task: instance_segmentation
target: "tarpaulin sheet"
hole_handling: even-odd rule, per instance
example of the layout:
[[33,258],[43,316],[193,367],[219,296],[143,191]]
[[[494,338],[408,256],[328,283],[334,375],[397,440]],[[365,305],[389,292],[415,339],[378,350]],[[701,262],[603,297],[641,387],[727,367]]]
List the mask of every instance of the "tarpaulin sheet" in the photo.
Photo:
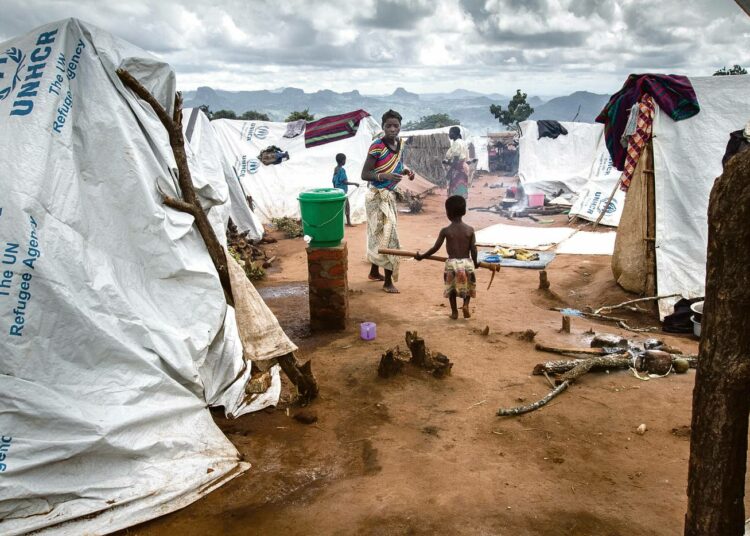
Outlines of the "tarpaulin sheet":
[[[722,172],[721,162],[730,132],[743,128],[750,116],[750,77],[746,76],[690,77],[701,108],[700,113],[688,119],[676,122],[670,118],[657,106],[653,130],[656,219],[656,259],[658,295],[678,293],[686,298],[703,296],[705,292],[706,258],[708,233],[707,214],[709,195],[715,180]],[[661,317],[671,313],[676,299],[659,301]]]
[[[190,215],[163,206],[162,194],[179,197],[172,170],[176,167],[166,131],[151,108],[122,84],[114,71],[121,66],[142,82],[171,116],[174,105],[175,77],[169,66],[127,43],[73,18],[44,26],[24,36],[0,44],[0,254],[0,521],[0,534],[9,535],[39,530],[71,535],[108,533],[183,507],[248,468],[212,420],[207,405],[223,405],[228,413],[247,410],[250,402],[243,396],[251,365],[245,361],[233,309],[227,306],[219,278]],[[221,180],[202,174],[198,165],[192,178],[214,226],[224,219],[210,216],[225,198]]]
[[510,225],[500,223],[476,231],[476,244],[483,246],[504,246],[514,248],[519,248],[539,250],[546,250],[553,247],[573,234],[575,229],[564,227],[534,227]]
[[[214,131],[207,116],[198,108],[184,110],[183,129],[188,147],[192,156],[191,169],[199,168],[201,175],[212,178],[212,182],[219,186],[224,203],[221,214],[224,228],[226,228],[226,218],[231,217],[239,232],[248,232],[248,239],[259,240],[263,235],[263,229],[262,222],[250,209],[236,172],[222,150],[218,137]],[[225,232],[216,233],[222,241],[225,237]]]
[[607,204],[606,214],[600,223],[617,227],[622,211],[625,193],[618,191],[608,206],[606,201],[614,190],[621,173],[613,167],[603,136],[604,130],[602,124],[565,122],[561,123],[568,131],[568,135],[561,135],[554,139],[546,137],[539,139],[536,120],[521,122],[522,135],[519,141],[519,179],[527,193],[545,193],[549,197],[561,190],[577,194],[578,198],[573,204],[570,214],[592,221],[596,220]]
[[[298,195],[303,191],[314,188],[331,188],[337,152],[347,155],[346,169],[349,182],[362,183],[360,176],[373,136],[381,129],[370,116],[361,119],[356,135],[347,139],[309,148],[305,148],[305,139],[303,133],[291,139],[283,137],[287,130],[287,123],[220,119],[211,122],[220,139],[222,149],[236,170],[245,191],[252,196],[256,209],[256,213],[265,224],[274,218],[287,217],[300,218]],[[349,195],[352,223],[361,223],[365,221],[365,198],[366,188],[349,186]],[[268,146],[275,146],[289,153],[289,159],[277,164],[265,165],[260,162],[259,153]]]
[[570,237],[559,244],[555,250],[557,254],[599,255],[612,255],[614,250],[614,245],[616,237],[616,232],[596,232],[578,231]]

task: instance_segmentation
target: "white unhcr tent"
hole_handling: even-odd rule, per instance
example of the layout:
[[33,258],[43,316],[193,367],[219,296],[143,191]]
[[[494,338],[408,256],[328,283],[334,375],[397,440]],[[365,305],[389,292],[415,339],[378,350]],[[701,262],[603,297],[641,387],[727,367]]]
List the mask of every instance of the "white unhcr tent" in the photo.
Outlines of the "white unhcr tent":
[[[0,534],[11,535],[37,531],[70,535],[107,533],[159,516],[186,505],[249,468],[213,422],[207,406],[222,406],[232,416],[276,402],[279,386],[277,373],[270,392],[253,401],[244,394],[250,373],[249,350],[264,359],[296,349],[267,317],[272,347],[242,345],[243,322],[235,322],[235,310],[227,306],[219,279],[191,216],[163,206],[160,192],[179,196],[171,170],[176,167],[166,132],[151,108],[124,86],[114,72],[120,66],[140,80],[170,114],[174,106],[175,77],[170,67],[131,45],[74,18],[42,26],[24,36],[0,43],[0,147],[0,245],[0,392],[4,393],[0,417]],[[221,223],[222,180],[204,176],[196,166],[194,180],[204,206]],[[235,304],[254,297],[249,291],[235,296]],[[261,300],[255,300],[259,317],[268,312]]]
[[[361,183],[360,175],[373,137],[381,130],[371,116],[361,119],[355,136],[309,148],[305,147],[304,131],[292,138],[284,138],[288,123],[219,119],[211,122],[219,138],[227,159],[233,165],[246,192],[253,197],[256,213],[265,224],[279,217],[300,218],[298,195],[307,189],[331,187],[336,154],[343,153],[348,157],[345,167],[350,182]],[[348,193],[351,209],[352,223],[363,223],[365,219],[365,187],[350,187]],[[274,165],[262,165],[258,157],[261,150],[273,145],[289,153],[289,159]]]
[[[214,183],[218,184],[221,188],[222,199],[225,203],[222,216],[223,223],[226,228],[226,218],[230,217],[240,232],[249,231],[248,237],[258,241],[263,235],[263,227],[259,218],[250,210],[236,172],[222,150],[218,137],[214,131],[207,116],[198,108],[184,110],[183,131],[191,157],[191,168],[200,167],[201,176],[212,177]],[[220,232],[220,238],[224,238],[226,233]]]
[[[596,123],[560,122],[567,131],[568,135],[561,135],[554,139],[547,137],[539,138],[537,121],[525,121],[520,124],[522,134],[519,141],[519,180],[527,193],[544,193],[549,197],[560,191],[570,194],[575,194],[570,214],[592,221],[596,220],[620,178],[621,172],[614,168],[604,140],[603,125]],[[626,194],[618,189],[601,222],[606,225],[618,226]]]
[[[652,142],[654,167],[653,174],[636,173],[630,187],[622,224],[619,230],[613,258],[613,271],[618,282],[630,291],[643,291],[648,274],[655,274],[656,292],[660,295],[679,294],[686,298],[701,297],[705,292],[706,258],[708,234],[707,210],[710,192],[716,179],[722,172],[722,158],[731,132],[743,128],[750,118],[750,77],[746,76],[690,77],[701,111],[691,118],[675,122],[656,105]],[[648,236],[648,203],[639,203],[637,192],[646,190],[647,186],[638,182],[647,180],[650,175],[653,187],[654,236]],[[676,299],[660,300],[660,317],[670,314]],[[656,260],[648,261],[647,246],[652,241]],[[643,166],[644,157],[640,156],[639,169]]]

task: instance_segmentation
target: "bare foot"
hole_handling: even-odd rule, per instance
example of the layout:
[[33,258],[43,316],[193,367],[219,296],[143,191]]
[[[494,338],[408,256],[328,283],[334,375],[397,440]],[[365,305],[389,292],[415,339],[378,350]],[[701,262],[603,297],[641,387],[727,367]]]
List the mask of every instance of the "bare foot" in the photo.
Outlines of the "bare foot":
[[384,281],[385,279],[383,275],[379,274],[375,275],[370,274],[369,273],[368,278],[370,281]]
[[463,317],[466,318],[470,318],[471,316],[468,305],[464,305],[462,308]]
[[393,293],[395,294],[400,293],[398,289],[394,286],[391,284],[392,285],[385,286],[384,285],[383,290],[388,293]]
[[458,317],[458,312],[457,310],[453,310],[451,313],[450,317],[452,320],[456,320]]

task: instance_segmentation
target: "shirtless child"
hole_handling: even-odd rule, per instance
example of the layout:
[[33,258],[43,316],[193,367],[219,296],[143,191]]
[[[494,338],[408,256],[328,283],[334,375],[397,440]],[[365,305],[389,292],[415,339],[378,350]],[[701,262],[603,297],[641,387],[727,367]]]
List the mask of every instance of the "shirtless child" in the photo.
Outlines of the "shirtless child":
[[445,203],[446,214],[451,224],[441,230],[434,246],[422,254],[418,254],[414,257],[419,261],[433,254],[440,249],[445,240],[448,258],[445,264],[444,276],[445,290],[444,295],[449,298],[451,309],[451,319],[458,319],[457,297],[461,297],[463,301],[462,310],[464,318],[470,318],[469,303],[471,298],[476,296],[476,282],[475,269],[478,265],[478,260],[474,229],[461,221],[466,212],[466,198],[456,195],[448,198]]

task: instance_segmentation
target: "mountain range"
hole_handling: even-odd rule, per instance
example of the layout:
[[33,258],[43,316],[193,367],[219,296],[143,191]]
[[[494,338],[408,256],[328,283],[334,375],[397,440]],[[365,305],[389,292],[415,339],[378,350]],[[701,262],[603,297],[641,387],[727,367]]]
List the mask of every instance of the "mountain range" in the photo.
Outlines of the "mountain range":
[[[402,113],[405,123],[432,114],[445,113],[456,119],[474,134],[501,131],[505,129],[489,111],[490,104],[501,104],[504,108],[510,100],[509,96],[495,93],[485,94],[459,88],[449,93],[436,93],[416,94],[399,87],[391,95],[365,95],[356,90],[340,93],[329,90],[308,93],[301,89],[290,87],[275,90],[229,91],[200,86],[197,90],[184,92],[185,107],[208,106],[211,111],[231,110],[239,115],[246,111],[253,110],[267,114],[273,121],[282,121],[293,111],[306,109],[317,118],[363,108],[378,119],[389,107]],[[608,100],[609,96],[582,91],[578,91],[569,95],[552,98],[529,96],[526,101],[535,109],[530,119],[550,119],[565,121],[593,122]]]

